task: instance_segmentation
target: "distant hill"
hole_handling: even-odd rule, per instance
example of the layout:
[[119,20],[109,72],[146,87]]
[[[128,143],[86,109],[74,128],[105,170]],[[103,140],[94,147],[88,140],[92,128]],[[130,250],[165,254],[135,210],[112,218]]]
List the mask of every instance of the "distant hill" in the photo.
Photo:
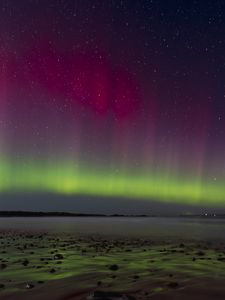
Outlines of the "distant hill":
[[132,214],[133,215],[119,214],[91,214],[85,213],[63,212],[52,212],[32,211],[0,211],[0,217],[156,217],[177,218],[203,218],[207,219],[216,218],[225,218],[225,214],[205,214],[207,213],[201,214],[188,214],[166,215],[164,214],[160,215],[148,215],[140,214],[142,215],[136,214],[138,215]]
[[47,212],[25,211],[0,211],[0,217],[147,217],[147,215],[131,215],[115,214],[111,215],[101,214],[88,214],[80,213],[60,212]]

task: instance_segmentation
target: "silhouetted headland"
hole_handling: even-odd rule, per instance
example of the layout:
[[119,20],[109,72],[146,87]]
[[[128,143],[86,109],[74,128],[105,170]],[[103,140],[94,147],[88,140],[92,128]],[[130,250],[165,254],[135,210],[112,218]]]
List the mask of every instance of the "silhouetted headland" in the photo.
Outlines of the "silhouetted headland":
[[94,214],[84,213],[64,212],[52,212],[32,211],[0,211],[0,217],[146,217],[149,215],[134,215],[114,214],[109,214],[111,215],[105,214]]
[[30,211],[0,211],[0,217],[156,217],[177,218],[225,218],[225,214],[206,213],[198,214],[179,214],[173,215],[157,214],[106,214],[94,213],[96,214],[90,213],[86,213],[64,212],[56,212]]

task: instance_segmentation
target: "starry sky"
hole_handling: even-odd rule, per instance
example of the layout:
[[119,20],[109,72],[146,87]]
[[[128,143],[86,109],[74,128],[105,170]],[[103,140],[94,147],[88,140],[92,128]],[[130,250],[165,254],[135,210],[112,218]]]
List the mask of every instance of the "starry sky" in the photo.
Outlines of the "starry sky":
[[[92,206],[98,211],[127,209],[131,206],[138,211],[152,205],[165,211],[177,204],[183,207],[225,207],[225,7],[225,2],[221,0],[192,0],[188,1],[138,0],[65,0],[2,0],[0,4],[0,186],[1,208],[17,209],[21,208],[87,210]],[[23,202],[24,197],[30,199]]]

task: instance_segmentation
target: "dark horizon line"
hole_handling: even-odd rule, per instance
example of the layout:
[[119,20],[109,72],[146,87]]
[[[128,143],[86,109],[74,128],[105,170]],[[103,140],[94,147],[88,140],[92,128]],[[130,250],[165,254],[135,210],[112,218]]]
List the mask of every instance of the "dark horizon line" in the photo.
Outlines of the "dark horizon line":
[[79,213],[58,211],[46,211],[48,212],[40,211],[0,211],[0,217],[191,217],[212,218],[225,218],[225,213],[216,214],[214,213],[191,214],[181,214],[183,213],[177,214],[111,214],[89,213]]

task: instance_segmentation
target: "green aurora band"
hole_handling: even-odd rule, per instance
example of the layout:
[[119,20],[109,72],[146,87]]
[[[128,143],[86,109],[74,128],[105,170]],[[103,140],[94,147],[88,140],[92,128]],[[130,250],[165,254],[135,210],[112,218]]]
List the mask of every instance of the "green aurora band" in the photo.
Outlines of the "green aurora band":
[[111,173],[104,170],[89,170],[85,168],[75,167],[71,162],[63,163],[48,163],[45,165],[38,163],[30,162],[22,163],[10,162],[6,160],[0,162],[0,193],[34,192],[59,194],[64,195],[83,195],[109,197],[120,197],[137,199],[156,200],[164,202],[182,203],[198,205],[225,205],[225,186],[223,181],[215,180],[203,180],[200,176],[183,178],[170,172],[156,172],[145,174],[138,174],[134,172],[123,171]]

